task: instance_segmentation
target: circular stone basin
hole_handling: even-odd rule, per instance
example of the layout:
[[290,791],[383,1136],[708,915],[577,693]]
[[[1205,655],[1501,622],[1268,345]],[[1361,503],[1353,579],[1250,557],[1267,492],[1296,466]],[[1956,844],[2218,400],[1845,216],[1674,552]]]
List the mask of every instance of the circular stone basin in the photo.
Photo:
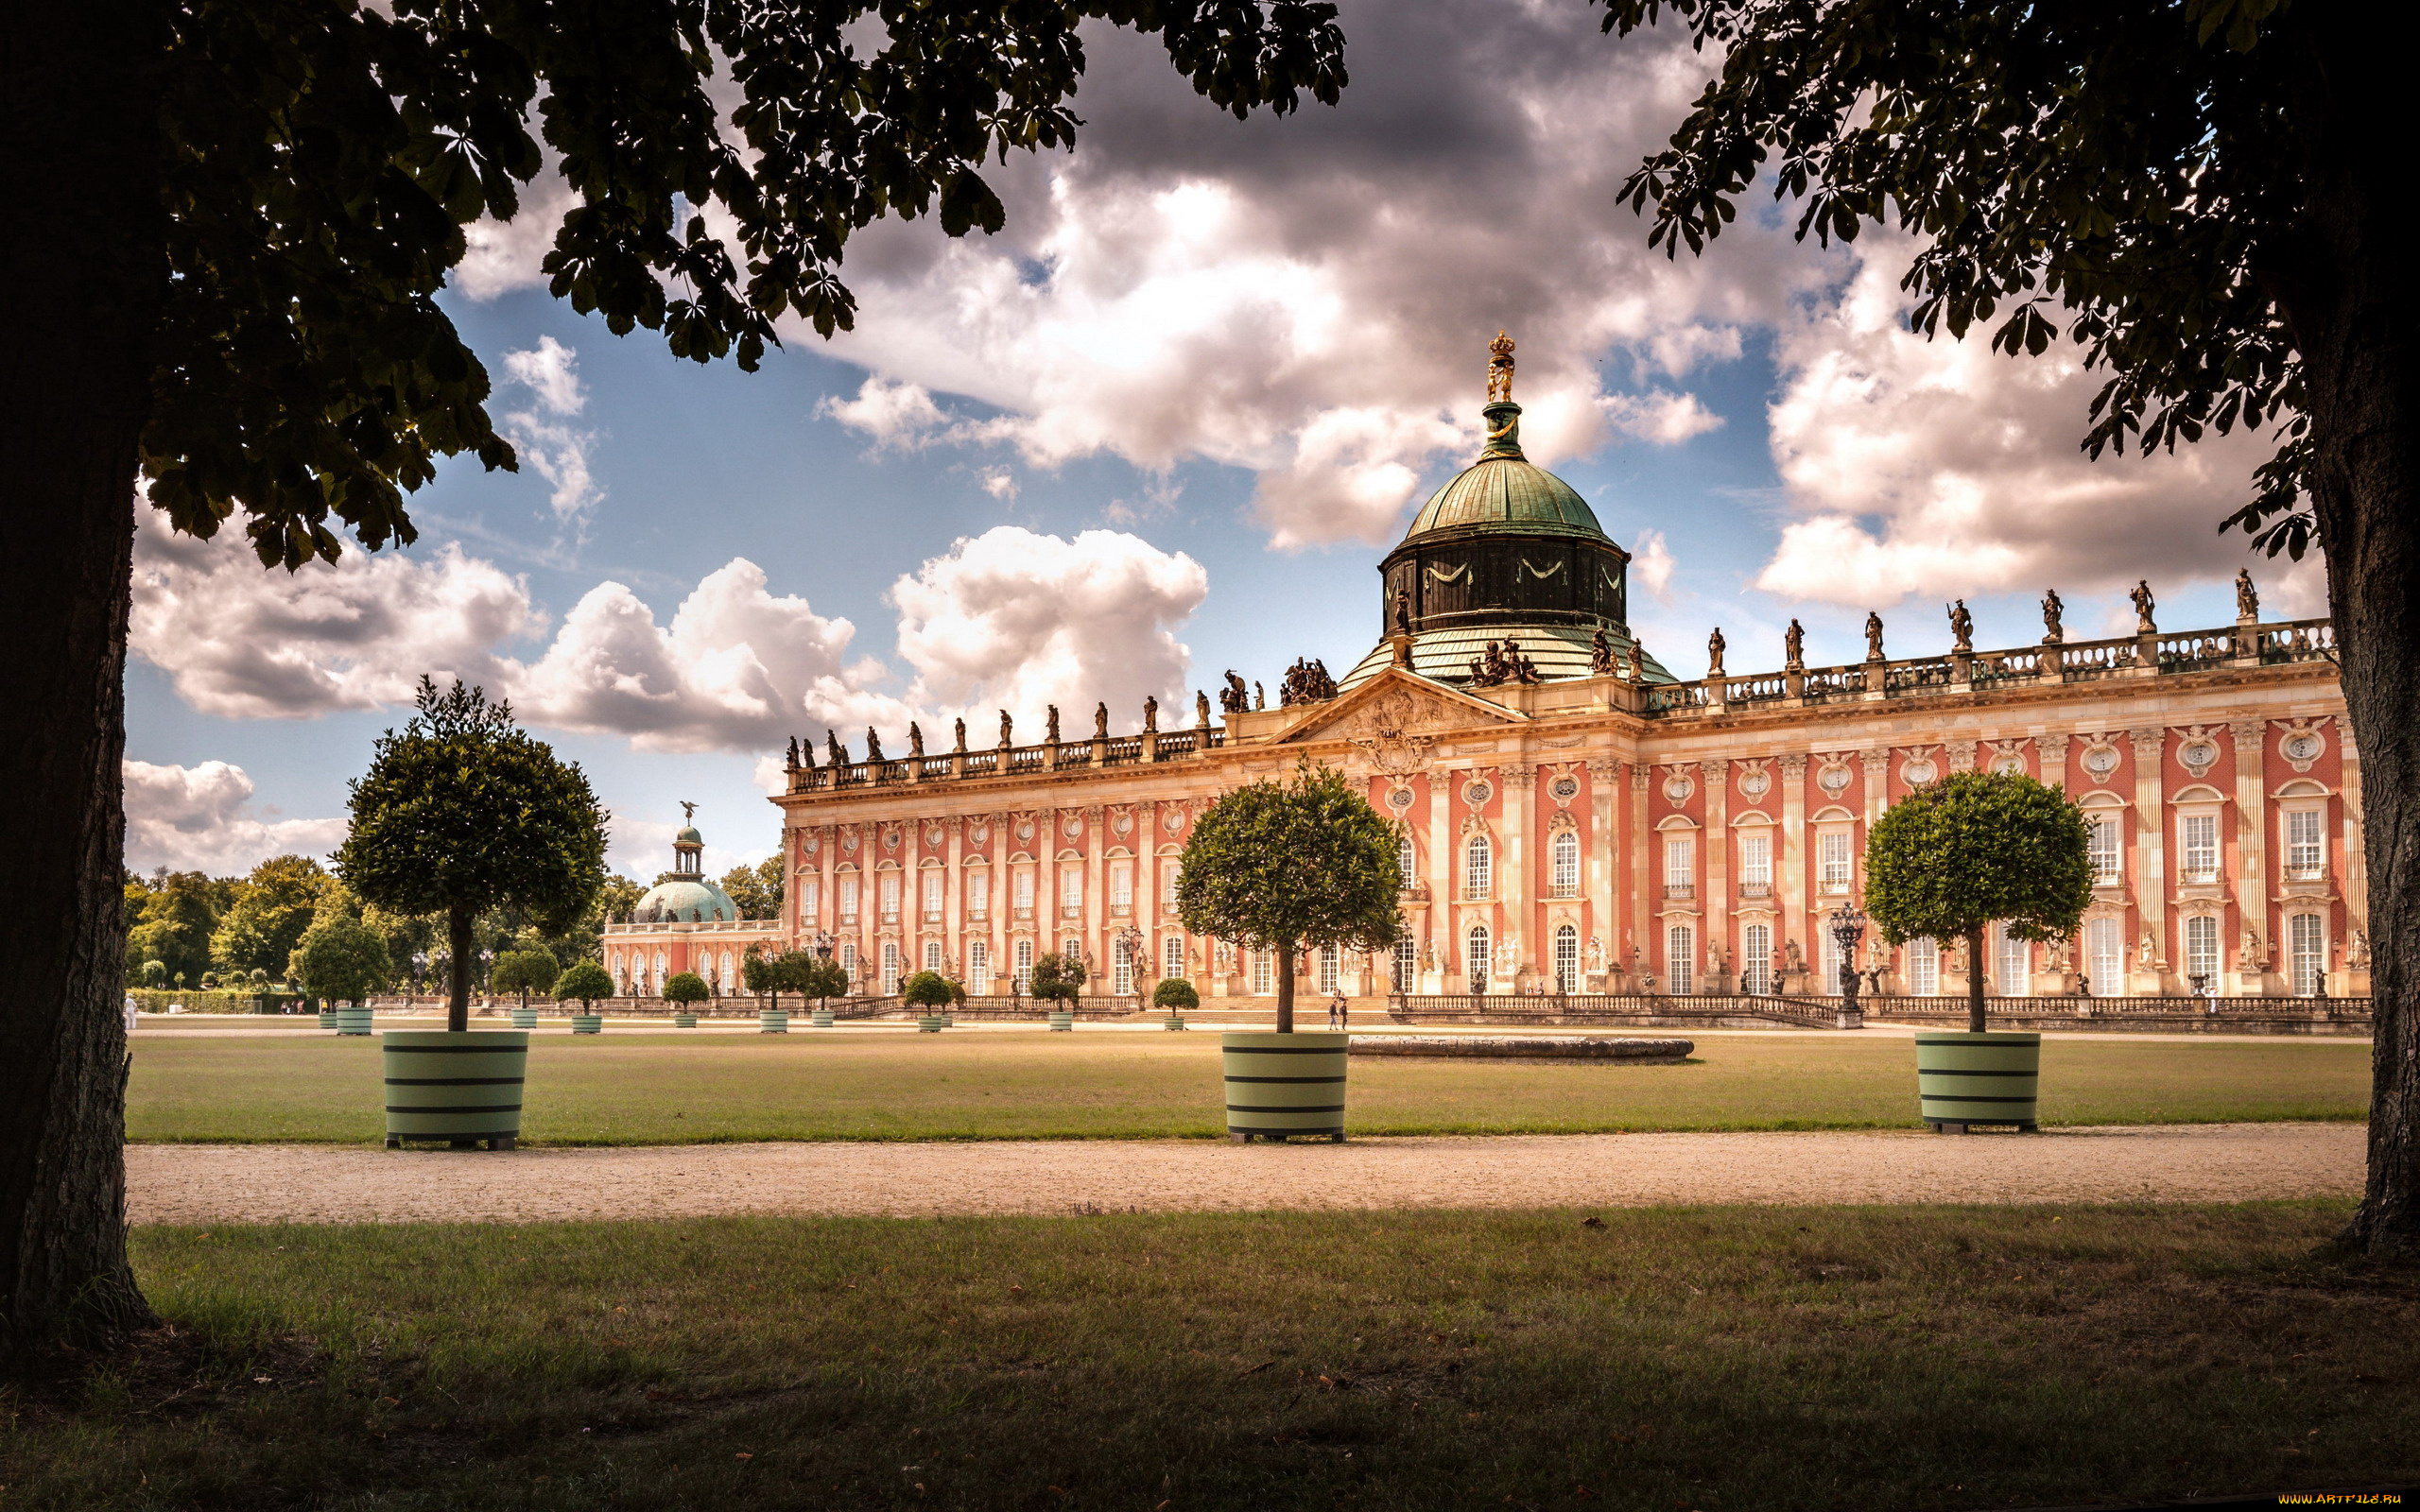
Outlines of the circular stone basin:
[[1354,1056],[1387,1056],[1426,1057],[1616,1060],[1637,1064],[1679,1064],[1695,1050],[1693,1041],[1685,1040],[1656,1040],[1599,1037],[1560,1037],[1357,1035],[1351,1038],[1349,1053]]

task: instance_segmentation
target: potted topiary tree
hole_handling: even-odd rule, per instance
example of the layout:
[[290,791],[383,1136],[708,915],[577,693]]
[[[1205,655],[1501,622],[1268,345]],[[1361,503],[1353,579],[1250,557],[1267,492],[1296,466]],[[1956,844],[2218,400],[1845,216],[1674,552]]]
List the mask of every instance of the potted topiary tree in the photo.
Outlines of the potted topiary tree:
[[1052,1030],[1071,1031],[1074,1023],[1074,1011],[1089,975],[1080,957],[1047,952],[1037,960],[1030,973],[1028,994],[1038,1002],[1057,1005],[1047,1012],[1047,1024]]
[[393,914],[445,916],[449,974],[446,1030],[389,1033],[385,1040],[387,1083],[412,1095],[387,1099],[389,1142],[443,1140],[457,1147],[510,1148],[517,1139],[527,1060],[527,1031],[468,1032],[475,919],[489,910],[510,905],[547,934],[567,933],[579,922],[604,884],[605,816],[583,773],[516,727],[509,703],[488,704],[481,690],[456,681],[444,694],[424,677],[412,721],[379,737],[369,771],[352,785],[350,833],[337,854],[336,872],[361,900]]
[[1180,865],[1178,909],[1187,930],[1276,954],[1276,1033],[1228,1032],[1221,1037],[1230,1136],[1238,1141],[1320,1135],[1342,1141],[1348,1035],[1340,1032],[1296,1034],[1293,1025],[1294,968],[1299,951],[1331,944],[1360,953],[1391,948],[1402,928],[1397,907],[1400,876],[1394,830],[1339,772],[1303,760],[1291,783],[1268,780],[1226,794],[1197,820]]
[[831,997],[848,993],[848,974],[839,963],[801,951],[786,952],[774,964],[774,979],[781,985],[800,993],[803,998],[814,998],[818,1005],[809,1021],[814,1027],[832,1027],[835,1021],[829,1003]]
[[1944,1132],[1964,1132],[1976,1125],[2037,1128],[2040,1035],[1988,1031],[1986,1023],[1986,932],[1994,923],[2019,941],[2059,941],[2072,936],[2092,895],[2087,830],[2082,813],[2065,794],[2021,774],[1966,772],[1920,788],[1888,810],[1870,833],[1866,861],[1866,911],[1890,945],[1920,937],[1964,940],[1968,960],[1969,1022],[1965,1032],[1920,1032],[1916,1037],[1921,1117]]
[[492,967],[491,984],[493,990],[519,994],[520,1004],[512,1012],[511,1020],[514,1029],[534,1028],[536,1016],[528,1002],[532,993],[550,994],[562,968],[552,954],[540,947],[524,951],[509,951],[497,956]]
[[744,952],[740,964],[741,985],[746,991],[759,998],[760,1012],[779,1008],[779,989],[784,984],[777,965],[779,957],[768,959],[759,946],[752,944]]
[[[664,984],[661,995],[666,1002],[676,1005],[675,1025],[686,1027],[696,1024],[695,1005],[711,1000],[712,993],[704,980],[695,972],[683,971],[672,974]],[[784,1030],[775,1032],[786,1032],[786,1014]]]
[[1198,992],[1189,981],[1179,978],[1164,978],[1153,988],[1152,1000],[1154,1005],[1167,1010],[1164,1024],[1167,1030],[1180,1031],[1187,1028],[1183,1012],[1198,1009],[1200,1005]]
[[937,1033],[954,1022],[948,1010],[962,999],[962,992],[949,979],[938,972],[920,971],[907,979],[901,989],[902,1003],[920,1010],[917,1022],[920,1032]]
[[327,910],[304,930],[289,957],[287,972],[304,993],[334,1005],[321,1023],[343,1036],[369,1036],[373,1030],[368,998],[389,979],[392,968],[382,936],[342,911]]
[[[594,1003],[616,996],[616,988],[611,976],[599,963],[582,958],[564,969],[552,985],[552,993],[559,1002],[578,1002],[581,1012],[574,1017],[575,1027],[584,1020],[601,1025],[601,1016],[595,1013]],[[535,1028],[534,1011],[527,1025],[522,1024],[516,1015],[516,1027]]]

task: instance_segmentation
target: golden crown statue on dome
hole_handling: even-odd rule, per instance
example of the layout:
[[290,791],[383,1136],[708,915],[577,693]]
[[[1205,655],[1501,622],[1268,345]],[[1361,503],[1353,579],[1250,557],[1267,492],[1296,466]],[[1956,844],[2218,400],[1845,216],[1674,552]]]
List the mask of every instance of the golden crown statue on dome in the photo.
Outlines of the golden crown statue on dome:
[[1490,345],[1491,356],[1488,379],[1487,401],[1490,404],[1512,402],[1512,389],[1514,366],[1514,343],[1501,328],[1497,336]]

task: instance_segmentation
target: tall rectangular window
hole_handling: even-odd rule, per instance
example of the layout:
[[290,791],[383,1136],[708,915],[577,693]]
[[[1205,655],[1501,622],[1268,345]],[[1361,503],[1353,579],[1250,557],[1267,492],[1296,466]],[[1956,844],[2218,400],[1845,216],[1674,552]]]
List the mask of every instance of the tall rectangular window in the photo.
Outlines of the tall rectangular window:
[[1318,947],[1315,958],[1315,984],[1317,991],[1323,996],[1334,995],[1339,989],[1340,979],[1341,950],[1333,943]]
[[1396,991],[1407,993],[1416,990],[1418,984],[1418,945],[1408,932],[1395,942],[1392,954],[1393,985]]
[[1847,831],[1833,830],[1818,833],[1818,885],[1825,893],[1844,893],[1850,890],[1853,871],[1852,836]]
[[2289,917],[2289,945],[2292,989],[2296,996],[2309,997],[2319,995],[2327,963],[2326,942],[2324,917],[2314,913],[2300,913]]
[[877,882],[880,917],[881,922],[890,923],[898,921],[900,902],[900,875],[894,871],[880,874]]
[[1687,925],[1672,925],[1667,931],[1667,986],[1669,992],[1675,994],[1689,994],[1695,991],[1695,930]]
[[881,947],[880,961],[881,965],[880,990],[883,996],[896,995],[899,989],[901,976],[899,945],[892,941],[884,941]]
[[1252,995],[1262,996],[1270,995],[1274,990],[1274,951],[1265,947],[1253,949],[1250,954],[1249,988]]
[[2091,995],[2098,997],[2121,997],[2126,995],[2125,947],[2121,919],[2111,917],[2098,917],[2086,921],[2084,931],[2086,971]]
[[1826,922],[1819,916],[1814,921],[1814,931],[1819,941],[1819,979],[1814,989],[1821,994],[1837,995],[1841,991],[1841,976],[1844,959],[1840,942]]
[[2287,876],[2296,880],[2314,880],[2325,876],[2325,814],[2317,809],[2291,810],[2285,814]]
[[1164,937],[1162,956],[1162,977],[1167,979],[1182,979],[1186,977],[1184,937],[1173,934]]
[[1113,995],[1123,996],[1132,994],[1135,989],[1135,963],[1129,941],[1122,936],[1113,936],[1112,956],[1113,973],[1112,989]]
[[2218,817],[2214,813],[2187,814],[2180,818],[2180,878],[2187,883],[2210,883],[2218,880],[2219,862]]
[[1012,981],[1016,991],[1021,994],[1029,988],[1036,956],[1034,939],[1024,937],[1014,941],[1012,955]]
[[1061,908],[1063,917],[1078,917],[1081,912],[1083,898],[1083,877],[1080,865],[1069,863],[1062,867],[1060,873]]
[[1486,926],[1473,926],[1467,933],[1465,942],[1465,960],[1468,989],[1473,994],[1485,993],[1492,968],[1492,936]]
[[993,989],[992,956],[991,944],[988,940],[978,939],[968,943],[969,984],[968,988],[973,995],[990,995]]
[[1565,924],[1558,927],[1554,936],[1553,950],[1554,971],[1559,992],[1566,994],[1578,991],[1582,985],[1580,977],[1580,944],[1576,926]]
[[944,952],[943,947],[939,941],[926,941],[924,947],[924,971],[938,974],[943,974],[945,971]]
[[1937,941],[1930,937],[1920,936],[1910,940],[1906,948],[1908,971],[1907,991],[1913,996],[1928,997],[1940,994],[1940,951]]
[[1485,835],[1473,835],[1465,846],[1465,899],[1484,900],[1492,897],[1493,860],[1492,845]]
[[2025,997],[2031,995],[2030,971],[2031,955],[2031,942],[2009,935],[2004,924],[1992,925],[1991,935],[1995,951],[1997,995],[2008,997]]
[[1566,830],[1555,833],[1550,844],[1550,895],[1559,898],[1577,897],[1580,889],[1581,850],[1576,832]]
[[802,927],[813,927],[820,916],[821,878],[813,876],[803,876],[799,884],[799,920]]
[[1770,895],[1772,874],[1771,835],[1762,833],[1741,833],[1738,843],[1739,879],[1743,896],[1761,897]]
[[1771,926],[1761,923],[1752,923],[1743,927],[1741,989],[1749,995],[1768,995],[1773,991],[1772,939]]
[[841,923],[853,925],[858,920],[859,879],[854,875],[843,875],[838,879],[838,910]]
[[2087,821],[2088,844],[2087,859],[2094,883],[2100,885],[2116,885],[2122,880],[2119,819],[2116,816],[2101,815],[2089,817]]
[[1417,876],[1415,845],[1408,832],[1399,837],[1397,850],[1397,857],[1400,884],[1405,889],[1415,885]]
[[2214,917],[2196,915],[2184,919],[2185,952],[2185,968],[2189,981],[2197,978],[2203,990],[2215,994],[2220,986],[2219,922]]
[[941,868],[931,868],[925,872],[923,879],[923,911],[925,921],[940,921],[943,917],[945,894],[945,876]]
[[988,870],[978,869],[970,873],[967,880],[967,898],[969,918],[978,920],[988,918],[990,876]]
[[1182,868],[1178,858],[1172,856],[1162,858],[1160,868],[1162,885],[1162,907],[1172,911],[1179,906],[1179,890]]
[[1123,912],[1131,910],[1133,900],[1133,874],[1132,861],[1119,860],[1110,864],[1110,900],[1113,909]]
[[1694,895],[1694,840],[1687,835],[1672,835],[1666,839],[1664,849],[1665,891],[1668,898],[1686,898]]
[[1035,874],[1031,868],[1024,868],[1013,872],[1012,891],[1013,906],[1024,917],[1029,917],[1034,904]]

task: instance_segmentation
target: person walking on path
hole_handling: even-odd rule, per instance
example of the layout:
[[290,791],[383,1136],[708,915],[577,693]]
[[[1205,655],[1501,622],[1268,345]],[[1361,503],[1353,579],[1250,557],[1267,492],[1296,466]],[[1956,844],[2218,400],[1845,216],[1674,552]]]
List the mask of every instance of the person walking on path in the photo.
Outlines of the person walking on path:
[[1341,1030],[1349,1027],[1349,1002],[1340,989],[1334,996],[1328,1007],[1328,1027],[1332,1030]]

